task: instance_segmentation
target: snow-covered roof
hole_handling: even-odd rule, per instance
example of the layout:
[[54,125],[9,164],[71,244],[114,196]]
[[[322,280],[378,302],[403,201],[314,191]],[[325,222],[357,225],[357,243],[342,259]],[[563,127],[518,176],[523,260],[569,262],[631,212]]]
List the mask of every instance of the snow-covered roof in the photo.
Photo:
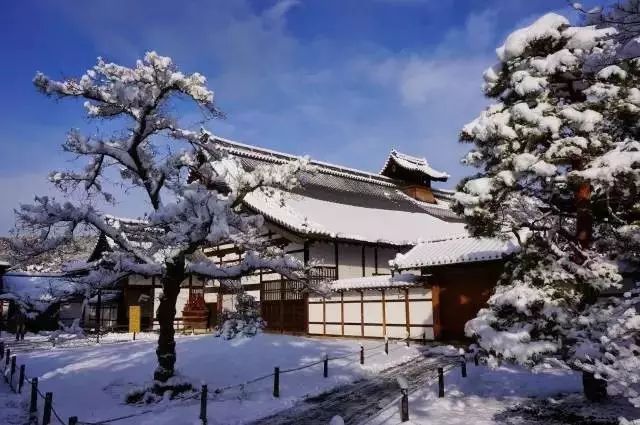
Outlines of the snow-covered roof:
[[421,158],[401,153],[395,150],[392,150],[389,155],[385,164],[380,172],[381,175],[390,175],[390,168],[394,165],[408,171],[415,171],[424,174],[433,180],[445,181],[450,177],[449,174],[433,169],[425,158]]
[[507,239],[497,238],[477,238],[466,235],[459,237],[428,241],[420,243],[405,254],[399,254],[389,263],[394,267],[401,269],[411,269],[430,266],[486,261],[500,259],[519,250],[519,246],[516,240],[512,238]]
[[53,273],[75,269],[81,264],[86,262],[89,258],[95,247],[98,237],[95,235],[82,235],[75,238],[71,241],[65,243],[50,251],[28,258],[22,258],[19,252],[15,251],[10,239],[6,238],[0,238],[0,264],[5,263],[16,269],[39,273]]
[[460,222],[449,222],[433,216],[418,208],[409,211],[383,208],[373,208],[325,200],[298,194],[284,194],[278,191],[277,194],[284,196],[284,206],[279,196],[269,197],[260,192],[255,192],[245,197],[245,203],[253,210],[263,215],[266,219],[279,225],[288,230],[304,235],[336,239],[382,243],[401,246],[414,245],[422,239],[446,238],[455,235],[465,234],[464,224]]
[[6,299],[14,301],[20,304],[24,309],[34,313],[41,313],[45,311],[54,304],[69,297],[82,293],[83,287],[80,283],[64,279],[65,278],[54,275],[20,274],[16,273],[12,273],[2,276],[4,293],[0,295],[0,299]]
[[420,283],[420,276],[404,273],[406,274],[386,275],[352,278],[336,280],[330,283],[330,288],[335,291],[357,289],[371,289],[413,286]]
[[[432,189],[436,203],[421,202],[405,194],[402,189],[406,186],[406,182],[385,176],[318,161],[310,161],[316,171],[303,173],[300,177],[301,185],[288,194],[284,208],[278,197],[270,199],[261,193],[254,193],[245,198],[244,202],[247,207],[263,215],[269,222],[290,231],[306,236],[390,244],[395,245],[414,245],[419,240],[449,237],[465,233],[460,218],[450,209],[451,191]],[[215,149],[221,149],[238,158],[244,168],[250,170],[267,163],[280,164],[295,160],[296,156],[244,144],[220,138],[215,138]]]

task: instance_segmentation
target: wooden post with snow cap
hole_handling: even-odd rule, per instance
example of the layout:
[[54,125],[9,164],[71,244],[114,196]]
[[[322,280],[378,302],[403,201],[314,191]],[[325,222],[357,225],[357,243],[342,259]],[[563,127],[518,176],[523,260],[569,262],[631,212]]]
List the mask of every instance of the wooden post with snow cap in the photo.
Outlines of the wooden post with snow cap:
[[203,425],[207,425],[207,402],[208,386],[204,383],[201,388],[200,403],[200,418]]
[[385,335],[385,339],[384,348],[385,354],[388,355],[389,353],[389,343],[387,335]]
[[95,342],[99,343],[100,341],[101,322],[102,316],[102,311],[101,313],[102,305],[102,290],[100,289],[99,288],[97,296],[96,313],[96,321],[97,341]]
[[474,362],[475,366],[479,366],[479,358],[478,353],[475,353],[474,358]]
[[37,411],[38,389],[38,378],[34,377],[31,382],[31,387],[30,406],[29,410],[30,416],[37,419]]
[[17,359],[16,355],[12,355],[11,357],[10,371],[9,380],[9,388],[14,389],[13,385],[13,381],[16,369],[16,363]]
[[323,377],[326,378],[328,377],[328,354],[325,353],[323,359]]
[[444,372],[442,367],[438,367],[437,369],[438,377],[438,397],[440,398],[444,397]]
[[21,393],[24,385],[25,377],[25,371],[26,367],[24,364],[20,366],[19,373],[18,389],[18,393]]
[[274,375],[273,392],[273,396],[277,398],[279,398],[280,393],[279,382],[280,368],[275,366],[274,371]]
[[362,344],[360,347],[360,364],[363,365],[364,365],[365,360],[364,347]]
[[46,392],[45,395],[44,409],[43,414],[42,425],[48,425],[51,423],[52,405],[52,399],[53,395],[52,392]]
[[409,422],[408,399],[408,382],[404,376],[398,376],[397,381],[400,387],[402,396],[401,401],[401,422]]

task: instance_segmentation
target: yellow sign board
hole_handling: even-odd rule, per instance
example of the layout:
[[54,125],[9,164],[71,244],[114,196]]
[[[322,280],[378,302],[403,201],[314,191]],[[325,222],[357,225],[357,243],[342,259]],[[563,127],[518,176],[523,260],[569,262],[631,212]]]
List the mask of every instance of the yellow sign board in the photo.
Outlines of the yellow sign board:
[[134,306],[129,306],[129,332],[131,333],[140,332],[141,326],[141,307],[133,305]]

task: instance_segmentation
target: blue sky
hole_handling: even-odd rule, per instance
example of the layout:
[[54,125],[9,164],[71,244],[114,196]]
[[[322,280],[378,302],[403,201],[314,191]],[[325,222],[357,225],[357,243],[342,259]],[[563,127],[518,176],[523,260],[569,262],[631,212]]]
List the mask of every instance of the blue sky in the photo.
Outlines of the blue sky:
[[[377,172],[391,147],[415,155],[426,156],[434,167],[448,171],[453,177],[444,187],[453,187],[461,177],[474,171],[458,164],[467,147],[456,142],[459,130],[487,104],[480,90],[482,71],[495,62],[495,49],[509,32],[550,10],[570,13],[563,0],[253,0],[221,1],[113,0],[102,2],[63,0],[27,0],[3,3],[0,15],[0,43],[4,65],[0,69],[0,120],[0,193],[4,202],[0,214],[0,234],[6,234],[13,224],[12,209],[40,194],[54,193],[45,180],[49,170],[73,166],[59,147],[69,127],[97,128],[96,122],[87,122],[79,103],[50,100],[35,92],[31,80],[37,70],[54,77],[79,76],[100,57],[130,65],[148,49],[172,57],[185,72],[202,72],[206,77],[228,119],[207,123],[208,128],[219,135],[244,142]],[[119,215],[135,215],[141,208],[135,196],[130,196],[111,209]],[[194,125],[201,119],[196,114],[183,118],[185,123]]]

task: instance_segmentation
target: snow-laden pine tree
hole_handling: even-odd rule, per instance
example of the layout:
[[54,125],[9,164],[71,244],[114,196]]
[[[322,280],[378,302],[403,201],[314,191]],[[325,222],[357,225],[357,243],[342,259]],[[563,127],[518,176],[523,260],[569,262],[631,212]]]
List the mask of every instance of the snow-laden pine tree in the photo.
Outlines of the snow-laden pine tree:
[[[250,171],[243,169],[238,160],[221,153],[212,135],[204,130],[194,132],[182,128],[172,111],[183,110],[186,102],[193,104],[209,116],[219,116],[212,91],[207,86],[205,77],[197,73],[188,75],[179,71],[170,58],[150,52],[132,68],[101,60],[80,78],[56,81],[38,72],[34,80],[35,85],[42,93],[53,97],[82,99],[88,117],[99,121],[101,133],[89,135],[71,129],[63,146],[64,151],[86,160],[86,166],[80,170],[50,173],[50,180],[65,191],[74,190],[86,195],[80,203],[60,202],[48,197],[37,197],[34,205],[22,205],[17,212],[18,230],[24,248],[32,255],[52,249],[77,236],[84,225],[93,228],[109,239],[112,249],[94,264],[95,270],[84,279],[88,285],[105,285],[129,274],[155,276],[161,282],[162,293],[157,311],[160,328],[157,351],[158,365],[153,377],[156,381],[166,382],[173,376],[176,357],[173,324],[180,285],[190,272],[208,278],[232,279],[257,268],[271,269],[290,277],[300,277],[301,263],[261,239],[263,220],[261,216],[251,214],[242,208],[243,198],[252,191],[263,191],[268,195],[274,193],[273,188],[289,189],[297,184],[299,172],[310,169],[305,159],[279,166],[260,166]],[[96,207],[95,197],[99,196],[112,203],[117,197],[105,191],[105,181],[120,179],[117,186],[140,195],[148,206],[148,212],[138,220],[120,219],[105,214]],[[202,246],[233,243],[245,252],[239,264],[225,266],[209,260],[202,252]]]
[[[465,216],[470,230],[475,235],[511,234],[520,241],[522,250],[508,265],[488,304],[466,327],[467,334],[476,338],[482,348],[496,355],[529,366],[552,359],[596,374],[596,378],[614,379],[590,367],[607,356],[595,333],[590,335],[586,317],[595,314],[601,319],[607,315],[596,313],[604,306],[598,297],[621,286],[620,261],[624,260],[617,242],[634,233],[638,214],[639,166],[638,137],[640,64],[634,59],[616,60],[615,29],[592,26],[571,26],[568,20],[556,14],[547,14],[528,27],[514,31],[497,51],[499,63],[485,72],[484,93],[496,102],[462,129],[461,140],[475,145],[463,161],[479,169],[478,174],[459,183],[455,208]],[[600,323],[601,330],[611,323]]]

